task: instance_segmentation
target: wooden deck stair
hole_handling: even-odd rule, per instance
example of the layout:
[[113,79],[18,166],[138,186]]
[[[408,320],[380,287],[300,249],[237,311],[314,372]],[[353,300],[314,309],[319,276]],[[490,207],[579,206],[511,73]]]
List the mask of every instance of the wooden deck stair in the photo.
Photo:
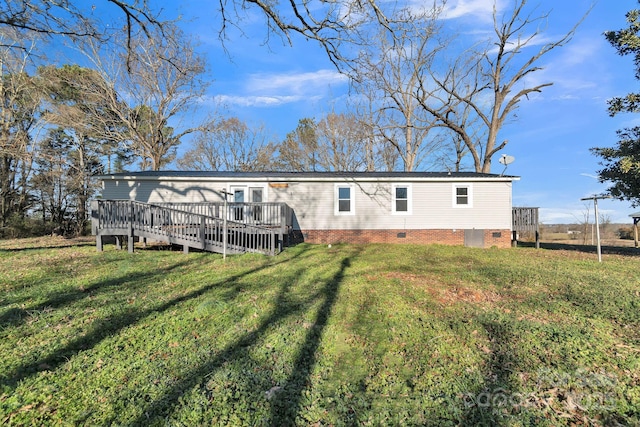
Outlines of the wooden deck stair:
[[234,254],[253,252],[274,255],[282,250],[284,238],[287,232],[288,205],[284,204],[237,204],[208,203],[192,204],[183,203],[175,204],[153,204],[127,200],[97,200],[92,207],[92,229],[96,237],[97,250],[103,251],[103,236],[127,236],[129,252],[133,252],[135,238],[142,239],[150,239],[171,244],[182,245],[186,253],[190,248],[219,253]]

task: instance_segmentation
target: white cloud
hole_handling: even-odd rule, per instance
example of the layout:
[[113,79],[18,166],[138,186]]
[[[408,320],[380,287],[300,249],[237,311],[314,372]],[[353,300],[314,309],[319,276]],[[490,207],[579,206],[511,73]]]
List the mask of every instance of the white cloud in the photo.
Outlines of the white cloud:
[[526,192],[518,191],[514,191],[513,198],[513,206],[539,206],[543,204],[548,200],[549,196],[548,192],[540,191],[530,191]]
[[333,70],[324,69],[318,71],[299,73],[273,73],[251,74],[243,81],[238,93],[230,94],[223,94],[216,96],[216,100],[223,104],[247,107],[269,107],[300,102],[316,101],[328,96],[332,86],[342,86],[348,81],[347,77]]
[[600,176],[591,174],[585,173],[580,173],[581,176],[583,176],[595,179],[599,179],[599,177]]
[[320,99],[320,96],[311,97],[293,96],[246,96],[224,95],[220,95],[215,98],[218,102],[224,105],[234,105],[244,107],[269,107],[282,105],[302,101],[314,101]]
[[571,210],[567,209],[545,208],[540,208],[540,220],[542,223],[549,224],[576,223],[583,220],[583,212],[577,209]]
[[[541,84],[554,83],[551,87],[543,88],[543,94],[530,97],[539,101],[574,101],[579,99],[600,101],[606,94],[611,91],[603,80],[609,72],[606,63],[603,59],[602,52],[603,42],[590,36],[577,38],[571,41],[566,45],[558,48],[543,57],[538,65],[542,68],[534,73],[529,73],[523,82],[526,87],[534,87]],[[563,36],[559,35],[555,37],[540,37],[540,40],[535,39],[535,44],[539,45],[557,40]]]
[[[552,208],[540,208],[540,221],[545,224],[573,224],[585,222],[585,217],[588,209],[588,219],[589,223],[593,224],[595,220],[593,210],[593,203],[579,208],[570,209]],[[632,222],[629,216],[629,209],[622,209],[618,208],[612,209],[599,208],[599,217],[608,217],[612,223],[619,224],[623,224]]]
[[349,79],[344,75],[332,70],[325,69],[312,72],[296,73],[266,74],[258,74],[250,75],[248,80],[245,85],[245,90],[253,92],[264,92],[269,93],[278,92],[301,93],[306,93],[320,89],[325,89],[333,84],[343,84]]
[[446,3],[443,14],[444,19],[454,19],[464,17],[472,17],[486,22],[492,20],[494,3],[499,11],[501,10],[501,2],[498,0],[451,0]]

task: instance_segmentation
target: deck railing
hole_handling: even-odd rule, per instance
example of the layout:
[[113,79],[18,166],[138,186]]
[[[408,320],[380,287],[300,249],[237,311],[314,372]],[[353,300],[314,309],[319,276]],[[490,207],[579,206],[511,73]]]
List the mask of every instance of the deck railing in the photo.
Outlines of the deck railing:
[[[263,203],[241,203],[229,202],[227,206],[226,216],[228,220],[240,222],[249,225],[257,225],[273,227],[291,227],[292,223],[292,216],[290,207],[284,203],[271,202]],[[224,218],[224,202],[199,202],[197,203],[153,203],[154,205],[166,207],[190,212],[222,219]]]
[[535,207],[512,207],[512,226],[513,236],[512,241],[514,245],[517,245],[518,235],[519,232],[529,232],[534,235],[536,248],[540,248],[539,217],[539,208]]
[[[223,204],[206,203],[198,204],[150,204],[126,200],[97,200],[94,215],[94,231],[99,240],[98,246],[101,250],[101,235],[123,235],[150,238],[183,245],[186,251],[190,247],[217,252],[239,253],[244,252],[257,252],[273,254],[282,247],[282,240],[290,222],[285,215],[290,212],[288,206],[279,203],[229,204],[225,218]],[[131,243],[129,247],[133,251]]]

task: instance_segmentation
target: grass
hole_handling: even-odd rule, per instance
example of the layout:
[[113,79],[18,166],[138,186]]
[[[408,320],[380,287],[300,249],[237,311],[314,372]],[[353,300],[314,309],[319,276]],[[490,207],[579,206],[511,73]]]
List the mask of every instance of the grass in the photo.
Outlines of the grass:
[[607,255],[603,264],[597,263],[593,254],[520,248],[483,250],[440,246],[337,245],[332,247],[299,245],[275,257],[250,255],[222,258],[216,254],[141,250],[132,255],[109,246],[98,254],[92,244],[54,239],[0,241],[0,423],[8,425],[343,425],[640,425],[640,273],[638,257]]

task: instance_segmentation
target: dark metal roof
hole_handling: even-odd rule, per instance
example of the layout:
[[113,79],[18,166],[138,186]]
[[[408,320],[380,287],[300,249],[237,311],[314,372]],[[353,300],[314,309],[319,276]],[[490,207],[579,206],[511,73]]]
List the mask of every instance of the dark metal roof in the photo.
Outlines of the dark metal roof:
[[141,171],[139,172],[127,172],[104,175],[100,176],[101,179],[134,178],[192,178],[196,179],[217,178],[256,178],[299,179],[329,179],[333,178],[342,179],[373,179],[377,178],[384,179],[394,178],[403,179],[448,178],[467,179],[519,179],[517,176],[469,172],[277,172],[273,171],[265,172],[243,172],[221,171]]

